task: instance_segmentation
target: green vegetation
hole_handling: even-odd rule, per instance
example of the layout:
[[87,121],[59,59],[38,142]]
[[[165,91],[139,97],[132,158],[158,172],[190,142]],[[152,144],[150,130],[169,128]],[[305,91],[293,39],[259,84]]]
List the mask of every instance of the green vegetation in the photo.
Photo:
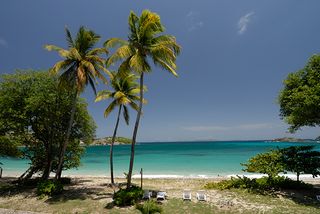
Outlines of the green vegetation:
[[320,126],[320,104],[319,106],[320,100],[320,55],[313,55],[308,62],[304,68],[296,72],[289,74],[286,80],[284,80],[284,88],[280,92],[278,100],[280,105],[280,115],[290,126],[289,131],[294,132],[304,126]]
[[17,157],[21,156],[21,150],[19,150],[18,146],[22,145],[12,139],[8,136],[3,135],[1,136],[0,137],[0,157],[3,156]]
[[260,173],[267,174],[270,179],[272,179],[278,175],[279,173],[284,171],[284,167],[281,161],[281,152],[277,150],[272,150],[272,151],[264,153],[258,154],[247,161],[249,162],[245,164],[241,164],[241,165],[246,167],[243,171],[250,172],[255,172]]
[[233,188],[240,189],[245,189],[249,191],[249,192],[253,192],[265,194],[267,193],[272,194],[276,191],[287,189],[294,189],[298,190],[302,189],[305,190],[312,189],[313,186],[300,181],[294,181],[288,178],[281,176],[274,177],[273,179],[269,179],[268,177],[264,177],[256,179],[256,178],[251,179],[247,177],[242,177],[238,176],[237,178],[233,177],[229,180],[225,180],[218,182],[213,182],[207,183],[204,187],[207,189],[215,189],[224,190]]
[[[0,85],[0,139],[5,141],[11,147],[6,147],[7,151],[6,154],[12,152],[16,155],[19,150],[20,157],[30,159],[30,168],[20,177],[27,179],[37,173],[41,173],[43,179],[47,179],[50,173],[57,171],[58,160],[62,141],[65,137],[65,130],[68,125],[68,120],[72,103],[70,98],[72,95],[69,91],[58,87],[58,78],[48,75],[48,72],[22,71],[18,71],[14,74],[10,75],[3,75]],[[81,99],[77,99],[76,106],[77,110],[75,116],[74,125],[71,130],[70,137],[70,143],[66,149],[67,151],[65,158],[66,162],[63,169],[67,169],[79,166],[81,156],[83,149],[80,145],[80,140],[89,144],[94,136],[96,125],[87,110],[87,105],[85,101]],[[16,146],[25,146],[22,150]]]
[[[123,137],[116,137],[115,140],[115,142],[126,144],[131,144],[131,139]],[[111,143],[112,141],[112,137],[107,137],[104,139],[108,142],[106,143]]]
[[319,175],[320,175],[320,152],[316,151],[313,150],[315,146],[294,146],[296,147],[291,147],[283,149],[280,150],[281,155],[281,159],[280,161],[283,165],[285,170],[287,171],[296,173],[297,177],[297,181],[299,181],[299,177],[301,173],[308,174],[312,174],[314,178],[315,177]]
[[66,28],[66,38],[68,45],[68,50],[52,45],[46,45],[45,48],[49,51],[57,51],[64,60],[58,62],[51,68],[50,72],[55,75],[61,73],[59,77],[60,86],[72,92],[70,99],[73,102],[69,119],[69,123],[64,143],[60,152],[58,166],[55,178],[60,180],[61,176],[66,150],[70,140],[71,130],[74,122],[76,109],[76,103],[79,96],[89,83],[95,93],[96,93],[95,84],[96,76],[105,82],[107,81],[100,71],[102,71],[109,73],[104,67],[105,61],[100,55],[108,51],[104,48],[94,48],[94,47],[100,38],[96,33],[81,26],[75,39],[72,38],[70,31]]
[[140,187],[132,185],[129,189],[121,189],[115,193],[113,197],[114,201],[114,204],[118,206],[128,206],[133,205],[139,201],[141,199],[143,195],[143,191]]
[[[222,190],[234,188],[239,189],[245,189],[251,192],[263,193],[273,193],[276,191],[289,189],[294,190],[304,190],[313,189],[312,185],[299,181],[299,175],[302,173],[309,173],[315,176],[319,175],[320,170],[320,166],[319,162],[320,158],[320,152],[316,151],[312,151],[313,146],[299,146],[295,147],[290,147],[282,149],[274,150],[264,153],[259,154],[249,159],[248,163],[242,165],[246,167],[243,171],[250,172],[254,172],[266,174],[268,176],[257,179],[251,179],[247,177],[243,177],[237,176],[237,178],[232,177],[230,180],[224,180],[216,183],[214,182],[207,183],[205,186],[206,189],[218,189]],[[293,172],[297,173],[297,181],[294,181],[288,178],[277,175],[281,172]]]
[[158,203],[154,200],[149,200],[141,204],[136,204],[136,206],[135,206],[137,210],[138,210],[143,214],[148,214],[163,213],[163,210],[161,206],[157,204]]
[[[272,194],[261,194],[243,189],[238,189],[232,188],[221,191],[217,189],[206,189],[207,202],[197,202],[194,196],[192,201],[185,202],[181,198],[182,190],[186,185],[194,192],[203,188],[203,185],[209,180],[197,179],[183,180],[185,181],[170,179],[145,179],[145,186],[149,189],[155,190],[165,185],[170,188],[168,191],[168,199],[160,205],[164,213],[187,213],[191,214],[214,213],[264,213],[318,213],[320,208],[319,203],[314,196],[320,193],[315,189],[286,190],[276,191]],[[90,182],[86,178],[70,185],[65,185],[63,194],[46,197],[40,199],[36,194],[36,188],[9,188],[14,185],[9,182],[7,186],[4,179],[0,179],[0,208],[7,208],[11,209],[44,213],[100,213],[137,214],[141,212],[133,206],[120,207],[112,205],[112,197],[114,189],[110,186],[106,186],[104,181],[98,184],[92,185],[97,181]],[[133,182],[140,182],[134,178]],[[125,182],[125,178],[121,180]],[[7,190],[2,190],[2,187]]]
[[152,71],[151,66],[148,61],[148,58],[152,59],[155,65],[170,72],[175,76],[177,76],[175,63],[176,57],[180,52],[180,47],[176,42],[175,37],[168,35],[161,35],[164,31],[164,27],[161,23],[159,15],[148,10],[143,10],[141,16],[139,17],[132,11],[130,12],[129,19],[129,37],[128,41],[117,38],[108,39],[105,43],[105,48],[115,47],[117,44],[121,46],[107,60],[109,66],[117,61],[122,60],[121,64],[119,68],[119,73],[122,74],[129,71],[133,71],[140,75],[140,94],[139,107],[134,128],[131,147],[131,154],[128,175],[127,189],[131,186],[131,180],[134,161],[135,147],[140,118],[142,112],[143,100],[144,73],[148,73]]
[[268,152],[259,154],[249,159],[247,163],[241,165],[246,167],[243,171],[250,172],[255,172],[260,173],[267,174],[270,180],[274,179],[279,173],[284,172],[293,172],[297,174],[297,181],[299,181],[300,174],[304,173],[311,174],[315,177],[320,175],[320,152],[313,150],[315,146],[292,146],[284,149],[272,150]]
[[116,123],[113,134],[111,142],[110,151],[110,163],[111,183],[114,184],[113,165],[113,148],[117,133],[119,123],[120,115],[123,108],[123,116],[127,125],[129,125],[129,111],[127,105],[128,105],[135,110],[138,110],[138,106],[135,101],[139,100],[139,96],[135,95],[140,92],[139,91],[138,85],[136,81],[137,77],[133,74],[129,74],[125,77],[121,77],[115,73],[112,73],[111,77],[111,81],[112,91],[108,90],[100,91],[96,98],[96,102],[107,99],[112,99],[112,101],[109,105],[105,110],[104,115],[106,117],[118,106],[118,111]]
[[37,195],[41,198],[42,198],[47,195],[47,196],[51,196],[56,195],[62,193],[63,189],[63,186],[61,182],[60,181],[44,180],[45,181],[40,181],[37,186]]

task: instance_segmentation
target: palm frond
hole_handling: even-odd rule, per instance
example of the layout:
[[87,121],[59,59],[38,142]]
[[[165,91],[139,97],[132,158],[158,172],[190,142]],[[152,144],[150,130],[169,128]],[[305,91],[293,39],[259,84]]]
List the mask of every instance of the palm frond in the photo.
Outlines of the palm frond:
[[144,72],[148,72],[151,71],[151,67],[147,61],[146,62],[146,58],[139,54],[136,54],[132,56],[129,62],[130,67],[135,71],[138,73]]
[[50,73],[55,75],[59,73],[59,72],[68,68],[73,65],[73,61],[69,60],[63,60],[58,62],[50,69]]
[[65,26],[66,36],[67,41],[68,45],[69,49],[70,48],[74,47],[74,42],[70,32],[68,28],[66,27]]
[[114,95],[114,98],[118,99],[126,96],[125,95],[122,91],[116,91]]
[[139,21],[139,35],[140,35],[147,38],[151,37],[164,31],[164,27],[162,25],[160,20],[160,16],[155,13],[153,13],[148,10],[144,10],[141,15]]
[[107,67],[108,67],[118,61],[129,57],[134,53],[132,49],[129,45],[124,45],[122,46],[116,50],[116,52],[111,56],[107,59]]
[[57,51],[64,50],[64,49],[54,45],[45,45],[44,48],[49,51]]
[[88,56],[93,55],[108,54],[108,50],[105,48],[95,48],[93,49],[89,51],[88,51],[87,55],[90,55]]
[[128,45],[128,42],[125,40],[118,38],[111,38],[104,42],[104,44],[103,44],[105,48],[109,49],[110,48],[114,48],[118,46],[120,47],[124,45]]
[[112,92],[108,90],[104,90],[99,92],[98,92],[96,96],[95,102],[100,102],[98,101],[105,100],[111,98],[112,94]]
[[130,102],[129,104],[131,108],[137,111],[139,110],[139,106],[134,102]]
[[95,95],[97,95],[97,93],[94,81],[93,82],[93,78],[89,77],[87,78],[88,80],[90,85],[93,90]]
[[178,77],[178,75],[175,70],[176,65],[174,64],[176,63],[169,63],[172,65],[170,65],[166,62],[160,58],[158,57],[154,57],[153,59],[155,64],[168,71],[175,76]]
[[137,38],[137,33],[138,29],[136,28],[138,28],[137,24],[139,20],[139,17],[132,11],[131,10],[129,16],[128,21],[129,25],[129,29],[131,32],[129,36],[129,40],[133,40],[137,39],[136,36]]
[[174,51],[175,55],[179,55],[180,53],[181,47],[177,44],[176,39],[174,36],[168,35],[160,35],[160,36],[153,38],[151,42],[152,45],[151,46],[165,45],[166,46]]
[[104,117],[108,117],[108,116],[114,109],[117,105],[116,100],[114,100],[114,101],[110,103],[108,107],[105,109],[104,113]]
[[[96,65],[97,68],[101,70],[105,73],[110,77],[112,77],[112,76],[109,70],[104,67],[100,65]],[[107,78],[106,80],[103,76],[103,79],[102,79],[105,84],[107,84]]]
[[84,87],[87,82],[87,76],[86,76],[84,68],[80,65],[79,65],[77,69],[77,74],[76,78],[77,82],[77,89],[78,93],[82,92],[84,89]]

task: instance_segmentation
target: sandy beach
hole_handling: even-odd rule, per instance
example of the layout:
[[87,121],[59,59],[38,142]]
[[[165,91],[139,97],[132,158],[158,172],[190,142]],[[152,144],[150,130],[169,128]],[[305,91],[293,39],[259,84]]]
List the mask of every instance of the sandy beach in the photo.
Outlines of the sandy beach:
[[[117,213],[136,213],[134,207],[127,207],[123,208],[113,207],[109,210],[105,208],[112,203],[113,192],[125,185],[125,179],[121,178],[116,178],[117,187],[112,187],[109,185],[110,181],[109,177],[95,176],[73,176],[70,185],[65,186],[65,190],[63,194],[57,198],[48,198],[40,199],[36,196],[35,189],[28,189],[23,191],[7,193],[0,196],[0,209],[17,210],[30,211],[42,213],[110,213],[110,211]],[[287,203],[293,203],[291,198],[289,199],[286,194],[294,194],[292,193],[279,193],[278,197],[273,197],[258,195],[253,195],[238,191],[205,190],[207,197],[207,202],[198,202],[195,196],[198,190],[203,190],[204,185],[208,182],[216,182],[225,179],[229,179],[226,177],[195,179],[187,178],[143,178],[143,188],[155,192],[164,190],[167,194],[167,199],[162,202],[164,207],[168,207],[173,206],[172,203],[177,204],[176,206],[181,206],[181,210],[185,206],[204,206],[209,210],[215,210],[222,213],[266,213],[273,210],[284,209]],[[189,189],[192,193],[192,200],[190,203],[182,201],[182,193],[184,189]],[[320,179],[305,179],[304,181],[320,187]],[[15,179],[14,177],[5,177],[0,180],[1,185]],[[133,182],[140,187],[140,179],[134,178]],[[319,209],[311,207],[311,211]],[[187,211],[184,213],[192,213]]]

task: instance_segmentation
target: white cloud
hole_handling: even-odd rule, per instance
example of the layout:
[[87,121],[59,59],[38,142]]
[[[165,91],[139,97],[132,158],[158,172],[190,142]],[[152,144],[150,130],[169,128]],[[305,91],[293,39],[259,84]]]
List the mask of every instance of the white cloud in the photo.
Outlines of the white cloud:
[[0,37],[0,46],[2,46],[7,47],[8,45],[7,41],[4,39]]
[[235,126],[196,126],[182,127],[182,129],[190,131],[199,132],[207,132],[205,131],[213,132],[230,131],[234,131],[238,130],[243,131],[252,131],[257,130],[270,129],[276,127],[276,126],[269,123],[259,123],[257,124],[243,124]]
[[201,21],[199,17],[199,13],[192,11],[191,11],[187,14],[186,18],[187,22],[187,27],[189,32],[190,32],[203,27],[204,25],[203,21]]
[[241,34],[245,33],[247,29],[248,25],[252,18],[252,16],[256,13],[252,12],[250,12],[240,18],[238,22],[238,33]]

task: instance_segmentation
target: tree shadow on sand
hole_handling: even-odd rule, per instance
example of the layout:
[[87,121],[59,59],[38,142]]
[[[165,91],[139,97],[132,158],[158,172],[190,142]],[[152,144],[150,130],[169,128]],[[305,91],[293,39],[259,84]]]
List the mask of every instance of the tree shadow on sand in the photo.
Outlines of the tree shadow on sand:
[[316,199],[318,198],[315,196],[320,195],[320,185],[314,185],[312,189],[307,189],[293,190],[289,189],[283,190],[277,194],[276,193],[277,197],[281,197],[286,198],[291,200],[297,204],[307,206],[313,207],[319,209],[320,209],[320,201]]
[[[95,200],[101,200],[112,199],[115,189],[111,188],[108,184],[102,184],[86,185],[85,182],[93,182],[89,179],[76,179],[69,184],[64,184],[64,189],[62,193],[58,195],[49,196],[44,202],[51,204],[57,203],[66,202],[70,200],[84,200],[88,199]],[[16,178],[0,178],[0,197],[12,197],[17,195],[22,196],[26,198],[36,198],[38,197],[36,193],[37,189],[37,185],[38,179],[31,179],[26,182],[22,183],[18,183]]]

